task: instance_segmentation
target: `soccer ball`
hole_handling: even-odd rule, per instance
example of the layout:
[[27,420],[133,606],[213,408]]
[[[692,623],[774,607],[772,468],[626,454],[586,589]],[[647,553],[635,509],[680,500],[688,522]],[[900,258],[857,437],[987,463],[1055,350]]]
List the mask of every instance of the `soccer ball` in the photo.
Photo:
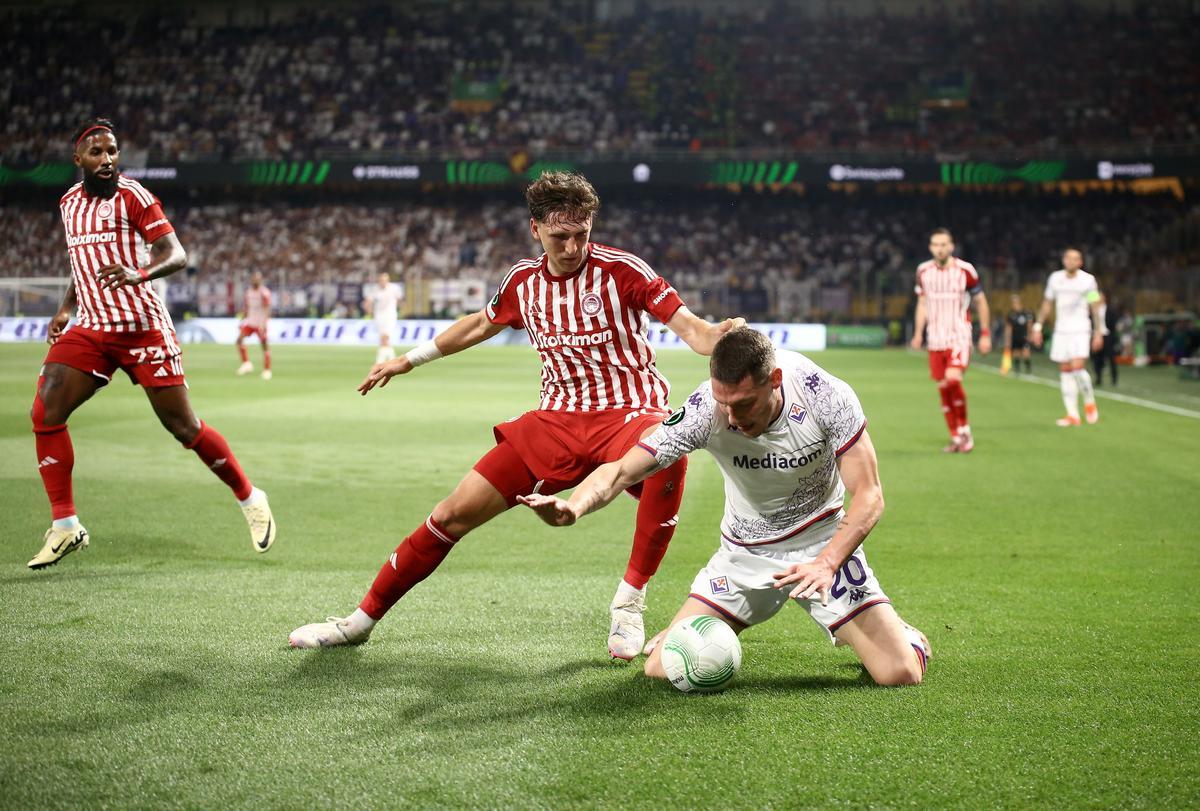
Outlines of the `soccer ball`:
[[739,639],[730,626],[716,617],[704,615],[694,615],[681,620],[670,629],[663,643],[662,664],[668,679],[673,686],[683,692],[714,692],[723,689],[733,678],[740,668],[742,654]]

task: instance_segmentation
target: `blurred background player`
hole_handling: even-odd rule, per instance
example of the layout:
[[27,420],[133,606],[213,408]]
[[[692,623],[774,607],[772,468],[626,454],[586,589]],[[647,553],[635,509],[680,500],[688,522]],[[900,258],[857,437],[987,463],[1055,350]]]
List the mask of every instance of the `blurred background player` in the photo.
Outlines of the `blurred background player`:
[[268,327],[271,311],[272,293],[263,283],[263,275],[257,271],[252,274],[250,286],[245,290],[243,308],[244,317],[241,323],[236,344],[242,362],[237,371],[237,375],[244,375],[254,371],[244,344],[245,338],[252,335],[258,337],[263,353],[263,365],[262,378],[269,381],[272,376],[270,350],[268,340]]
[[1012,294],[1010,304],[1011,308],[1005,320],[1005,347],[1014,369],[1021,372],[1021,361],[1024,361],[1024,370],[1027,374],[1032,372],[1031,355],[1031,346],[1029,336],[1029,331],[1035,319],[1032,312],[1024,307],[1019,294]]
[[403,299],[403,289],[401,285],[391,282],[388,272],[381,272],[375,285],[368,286],[364,293],[363,307],[365,313],[374,320],[379,336],[379,346],[376,356],[376,364],[396,358],[392,342],[398,318],[398,308]]
[[[920,684],[931,652],[927,638],[899,618],[869,565],[862,544],[882,515],[884,504],[876,455],[866,428],[866,418],[854,390],[799,353],[776,350],[764,334],[747,328],[732,331],[718,342],[710,361],[710,376],[667,421],[618,460],[597,468],[567,500],[537,493],[520,499],[553,526],[565,526],[611,502],[621,491],[701,447],[713,456],[725,480],[725,504],[719,549],[695,577],[689,595],[668,628],[684,617],[700,614],[721,618],[737,633],[771,618],[792,598],[797,601],[835,644],[850,644],[877,684],[888,686]],[[647,646],[646,676],[666,678],[661,662],[661,634]],[[851,496],[849,511],[842,509],[847,495]]]
[[[289,636],[291,646],[305,648],[365,642],[375,624],[413,586],[430,575],[463,536],[517,504],[520,495],[552,493],[575,486],[597,466],[618,459],[643,436],[653,432],[669,412],[669,384],[656,366],[656,355],[648,339],[649,316],[661,321],[697,354],[708,355],[721,335],[743,322],[739,318],[712,325],[687,309],[674,288],[635,255],[591,242],[590,235],[600,201],[592,185],[580,174],[544,173],[526,189],[530,234],[545,249],[541,257],[515,263],[484,310],[462,319],[431,340],[396,359],[375,365],[359,389],[363,394],[420,365],[481,343],[511,327],[526,330],[543,363],[540,407],[495,427],[496,445],[391,555],[357,609],[349,617],[301,626]],[[657,570],[675,530],[687,467],[683,458],[630,491],[639,501],[633,545],[627,568],[610,605],[609,653],[615,658],[633,659],[644,643],[645,586]]]
[[[122,369],[135,385],[141,385],[162,425],[186,448],[192,450],[233,491],[248,522],[255,551],[267,552],[277,532],[264,492],[252,486],[223,436],[193,414],[173,324],[164,304],[148,283],[186,267],[186,255],[158,200],[136,181],[122,177],[117,168],[119,152],[114,126],[108,119],[95,119],[81,126],[73,136],[74,162],[83,172],[83,180],[70,188],[59,202],[72,270],[71,282],[49,329],[50,348],[41,371],[31,413],[40,474],[52,507],[53,526],[45,533],[44,546],[28,564],[32,570],[55,564],[71,551],[88,545],[88,533],[77,517],[72,490],[73,449],[66,423],[72,412]],[[65,328],[76,310],[79,320],[69,331]]]
[[954,241],[948,229],[938,228],[930,235],[929,250],[933,258],[918,266],[915,290],[918,297],[912,348],[920,349],[928,327],[928,351],[931,376],[937,383],[951,442],[943,450],[947,452],[968,453],[974,448],[973,436],[968,422],[967,401],[962,379],[968,365],[973,338],[968,306],[974,301],[980,325],[979,351],[985,354],[991,351],[990,314],[979,276],[973,265],[954,256]]
[[1079,426],[1078,399],[1082,396],[1087,423],[1094,425],[1099,419],[1092,382],[1085,366],[1089,355],[1103,347],[1103,320],[1099,312],[1100,296],[1095,276],[1083,270],[1083,254],[1078,248],[1067,248],[1062,255],[1063,268],[1052,273],[1047,280],[1043,301],[1031,333],[1033,344],[1040,347],[1043,341],[1043,324],[1053,309],[1055,318],[1049,359],[1059,364],[1061,394],[1067,414],[1055,422],[1061,427]]
[[1119,325],[1121,314],[1115,302],[1110,302],[1103,292],[1100,292],[1099,317],[1102,327],[1103,342],[1100,349],[1091,353],[1096,386],[1102,385],[1105,366],[1110,370],[1111,382],[1115,388],[1118,381],[1118,365],[1116,360],[1119,338]]

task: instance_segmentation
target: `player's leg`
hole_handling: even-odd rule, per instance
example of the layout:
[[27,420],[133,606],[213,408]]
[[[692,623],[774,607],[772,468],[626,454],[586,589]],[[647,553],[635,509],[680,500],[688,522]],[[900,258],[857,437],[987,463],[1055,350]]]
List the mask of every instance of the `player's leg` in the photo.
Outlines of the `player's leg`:
[[1030,344],[1026,343],[1022,349],[1022,355],[1025,365],[1026,374],[1032,374],[1032,357]]
[[267,333],[265,328],[258,330],[258,334],[263,354],[263,362],[264,368],[261,376],[265,380],[269,380],[272,378],[271,355]]
[[385,324],[379,324],[379,345],[376,357],[376,363],[382,363],[395,358],[395,352],[391,342],[391,327]]
[[667,678],[661,659],[662,641],[668,631],[679,621],[686,617],[698,615],[713,616],[725,622],[739,635],[747,626],[730,615],[695,597],[689,596],[671,621],[645,645],[645,651],[648,655],[644,668],[644,673],[647,677],[662,679]]
[[881,686],[897,686],[921,684],[930,653],[928,641],[920,632],[903,622],[890,603],[882,602],[858,613],[839,627],[833,635],[838,641],[847,644],[854,650],[874,681]]
[[72,551],[88,546],[88,533],[78,519],[73,499],[72,475],[74,458],[73,446],[66,423],[71,413],[94,394],[101,384],[95,376],[61,363],[48,362],[44,365],[30,413],[40,474],[52,509],[52,525],[45,535],[42,549],[27,565],[35,570],[53,564]]
[[[144,371],[134,376],[141,382],[152,407],[163,426],[188,450],[192,450],[211,471],[229,487],[240,506],[249,526],[253,548],[258,552],[266,552],[275,540],[277,528],[265,493],[252,485],[226,440],[216,429],[198,419],[191,406],[186,387],[181,382],[174,385],[153,385],[155,379]],[[182,369],[174,358],[178,377],[173,379],[182,380]]]
[[235,343],[238,351],[241,362],[237,370],[237,375],[243,375],[253,371],[253,366],[249,359],[248,353],[244,343],[248,334],[252,334],[253,330],[243,325],[239,329],[238,336]]
[[953,407],[953,401],[950,384],[946,377],[949,355],[948,350],[928,350],[928,356],[930,375],[937,385],[943,416],[950,434],[951,442],[943,448],[943,452],[958,452],[958,426],[957,415]]
[[965,361],[963,365],[951,365],[946,369],[945,384],[949,394],[950,404],[957,426],[955,438],[958,446],[957,450],[961,453],[969,453],[974,447],[973,438],[967,417],[967,399],[963,383],[965,367]]
[[303,626],[290,633],[289,642],[293,647],[306,648],[326,647],[365,642],[377,622],[414,586],[425,579],[438,567],[458,541],[471,531],[513,506],[517,495],[531,493],[539,484],[510,443],[505,441],[495,445],[460,482],[453,492],[436,506],[430,516],[404,539],[380,569],[372,585],[354,612],[346,618],[331,617],[327,621]]
[[1090,425],[1099,422],[1099,415],[1092,380],[1086,368],[1086,357],[1080,356],[1071,360],[1071,372],[1075,378],[1077,389],[1084,402],[1085,419]]
[[1059,363],[1060,375],[1060,390],[1066,414],[1055,422],[1061,427],[1075,426],[1080,424],[1078,405],[1078,380],[1069,362]]

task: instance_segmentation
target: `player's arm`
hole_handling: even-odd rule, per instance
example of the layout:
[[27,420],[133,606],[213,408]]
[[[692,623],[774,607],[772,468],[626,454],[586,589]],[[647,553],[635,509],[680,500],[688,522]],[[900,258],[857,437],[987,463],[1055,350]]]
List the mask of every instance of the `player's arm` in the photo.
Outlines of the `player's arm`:
[[68,284],[57,312],[49,321],[47,339],[48,343],[53,344],[60,338],[75,310],[77,305],[77,297],[73,277],[68,279]]
[[1030,341],[1036,347],[1040,347],[1043,342],[1044,324],[1045,320],[1049,317],[1053,309],[1053,301],[1048,298],[1044,298],[1039,308],[1036,319],[1031,328],[1030,333]]
[[519,501],[533,509],[543,521],[553,526],[569,526],[585,515],[606,506],[627,488],[643,480],[658,470],[659,466],[654,456],[640,446],[635,445],[619,460],[602,465],[594,470],[574,491],[569,499],[538,494],[517,497]]
[[981,291],[972,296],[980,326],[979,351],[984,354],[988,354],[992,349],[990,311],[985,292]]
[[924,337],[924,333],[927,323],[927,315],[924,295],[918,295],[917,303],[914,318],[914,333],[911,343],[912,348],[916,349],[920,349],[922,345]]
[[445,356],[460,352],[487,340],[508,328],[506,324],[497,324],[490,321],[485,312],[479,311],[456,322],[433,339],[418,346],[398,358],[374,365],[366,378],[357,389],[364,395],[377,385],[383,388],[393,376],[408,373],[416,367]]
[[1101,303],[1101,297],[1098,291],[1094,290],[1087,293],[1087,297],[1093,328],[1092,333],[1091,348],[1092,352],[1098,352],[1103,348],[1104,340],[1104,331],[1105,327],[1103,317],[1100,311]]
[[731,330],[745,325],[746,321],[741,317],[726,319],[718,323],[712,323],[698,317],[685,306],[680,306],[667,322],[666,326],[698,354],[707,356],[711,354],[716,343],[721,337]]
[[137,269],[128,268],[120,264],[115,264],[104,267],[98,273],[101,287],[109,290],[125,286],[133,286],[170,275],[185,268],[187,264],[187,255],[174,232],[169,232],[156,239],[150,246],[150,265]]
[[365,317],[373,317],[373,299],[370,297],[364,297],[362,301],[362,306]]
[[805,564],[793,564],[784,571],[775,574],[777,588],[791,588],[790,597],[804,599],[819,595],[823,604],[827,604],[829,590],[832,586],[836,572],[869,534],[880,518],[885,508],[876,455],[868,433],[864,431],[858,441],[838,459],[838,468],[848,495],[852,496],[850,506],[826,546],[813,562]]

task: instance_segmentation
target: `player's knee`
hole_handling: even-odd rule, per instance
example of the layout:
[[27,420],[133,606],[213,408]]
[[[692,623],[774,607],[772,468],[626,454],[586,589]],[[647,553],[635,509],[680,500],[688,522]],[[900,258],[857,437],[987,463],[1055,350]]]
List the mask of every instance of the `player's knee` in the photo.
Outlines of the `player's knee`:
[[653,657],[646,660],[643,672],[646,677],[654,679],[666,679],[667,677],[665,670],[662,665],[660,657]]
[[456,538],[461,538],[477,526],[480,522],[475,510],[468,504],[449,497],[438,504],[431,514],[433,521]]
[[163,426],[176,440],[185,445],[190,445],[200,433],[201,427],[199,420],[190,415],[162,415],[159,420]]
[[920,685],[923,678],[923,671],[920,661],[914,652],[912,655],[893,661],[869,671],[872,678],[879,686],[889,687],[912,686]]
[[32,428],[35,433],[43,432],[63,425],[66,421],[68,414],[57,402],[58,398],[53,396],[53,383],[43,380],[39,384],[30,411]]

